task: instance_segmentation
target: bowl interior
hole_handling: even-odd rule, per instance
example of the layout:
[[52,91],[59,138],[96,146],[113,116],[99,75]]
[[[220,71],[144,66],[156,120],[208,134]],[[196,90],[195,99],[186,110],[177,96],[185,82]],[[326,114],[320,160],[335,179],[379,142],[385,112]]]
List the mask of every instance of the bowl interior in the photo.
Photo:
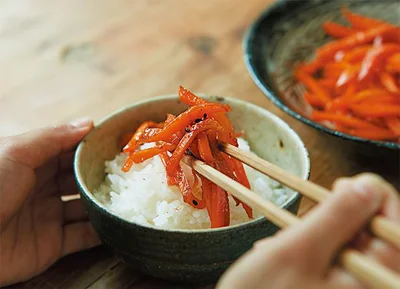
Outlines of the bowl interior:
[[377,145],[392,148],[400,148],[400,144],[387,142],[371,141],[345,134],[325,127],[306,118],[309,112],[310,108],[303,98],[303,87],[297,83],[292,70],[293,64],[300,61],[311,60],[314,56],[315,49],[330,40],[330,37],[326,36],[321,26],[323,22],[329,20],[347,25],[340,13],[341,7],[347,7],[355,12],[385,20],[400,25],[400,6],[396,0],[375,1],[359,0],[340,0],[334,1],[312,0],[302,1],[280,1],[268,9],[264,13],[253,25],[249,30],[245,38],[245,60],[254,80],[267,96],[279,107],[296,118],[316,128],[338,136],[353,140],[373,143]]
[[[147,120],[164,121],[167,113],[179,114],[188,107],[181,103],[175,95],[149,99],[117,112],[104,120],[84,139],[77,151],[75,161],[75,170],[78,183],[90,199],[99,206],[105,208],[91,193],[98,188],[105,177],[104,168],[104,161],[113,159],[121,150],[119,140],[123,134],[134,131],[142,122]],[[261,157],[272,162],[285,169],[305,179],[309,176],[310,166],[307,151],[297,134],[285,123],[274,115],[263,109],[249,103],[234,99],[217,97],[209,97],[213,101],[222,102],[230,105],[233,110],[227,114],[236,130],[245,132],[244,138],[248,140],[252,150]],[[292,192],[284,207],[300,196]]]

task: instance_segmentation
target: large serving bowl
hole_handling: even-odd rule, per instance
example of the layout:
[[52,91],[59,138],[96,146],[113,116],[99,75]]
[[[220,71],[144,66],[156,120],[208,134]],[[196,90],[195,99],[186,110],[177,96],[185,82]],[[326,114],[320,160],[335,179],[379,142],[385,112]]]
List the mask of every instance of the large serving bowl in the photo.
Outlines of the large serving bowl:
[[[140,123],[147,120],[164,121],[167,112],[177,114],[185,110],[187,106],[181,103],[175,95],[147,99],[117,112],[99,123],[81,143],[77,149],[74,166],[77,183],[90,220],[102,241],[111,248],[126,262],[146,274],[168,280],[189,283],[205,284],[215,282],[228,266],[250,248],[255,241],[273,234],[279,229],[265,218],[259,218],[243,224],[217,229],[195,230],[174,230],[142,225],[123,219],[103,205],[92,193],[98,188],[105,178],[105,161],[113,159],[120,151],[119,141],[121,136],[136,129]],[[253,151],[263,158],[272,162],[304,179],[308,179],[310,168],[307,150],[298,135],[283,121],[266,110],[246,102],[230,98],[210,97],[212,101],[229,104],[233,110],[228,115],[236,130],[245,130],[244,137],[248,140]],[[291,196],[282,207],[296,214],[300,203],[300,194],[291,191]]]
[[332,38],[326,36],[321,26],[324,21],[330,20],[347,25],[340,14],[341,7],[347,7],[355,12],[389,21],[396,24],[400,24],[400,8],[398,0],[338,0],[334,1],[318,0],[287,1],[282,0],[269,7],[254,23],[248,30],[244,38],[245,62],[254,81],[266,96],[281,109],[293,117],[318,130],[341,138],[345,140],[366,144],[374,149],[378,147],[396,150],[400,149],[400,143],[380,141],[373,141],[349,135],[322,125],[307,118],[309,108],[302,99],[303,91],[297,83],[293,73],[293,63],[313,59],[315,50]]

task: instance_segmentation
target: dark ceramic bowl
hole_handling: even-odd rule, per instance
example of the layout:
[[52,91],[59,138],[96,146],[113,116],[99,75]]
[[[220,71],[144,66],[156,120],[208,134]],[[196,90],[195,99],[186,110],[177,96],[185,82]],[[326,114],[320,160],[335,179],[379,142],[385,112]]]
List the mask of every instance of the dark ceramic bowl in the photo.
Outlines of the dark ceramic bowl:
[[374,147],[382,147],[396,150],[400,150],[400,144],[391,142],[373,141],[353,136],[328,128],[305,117],[309,108],[303,100],[301,85],[297,84],[292,71],[293,64],[299,61],[309,60],[313,58],[315,49],[331,39],[325,35],[321,27],[323,21],[330,20],[345,24],[340,14],[340,8],[346,6],[355,12],[383,19],[393,23],[400,24],[400,13],[398,0],[338,0],[334,1],[318,0],[303,0],[301,1],[280,1],[268,8],[248,30],[244,38],[245,62],[254,81],[267,97],[276,105],[288,114],[314,128],[346,140],[359,142]]
[[[120,151],[118,141],[125,133],[134,131],[140,123],[147,120],[164,121],[167,112],[177,114],[188,108],[174,96],[165,96],[142,101],[115,113],[99,123],[81,143],[76,152],[74,168],[82,199],[88,213],[90,221],[104,243],[108,245],[126,262],[146,274],[168,280],[187,283],[206,284],[214,282],[230,264],[250,248],[255,241],[273,234],[279,229],[263,217],[243,224],[218,229],[196,230],[176,230],[164,229],[153,226],[146,226],[125,220],[104,206],[92,193],[105,178],[104,161],[113,159]],[[260,156],[294,173],[304,179],[308,179],[310,168],[308,154],[299,136],[283,121],[269,112],[252,104],[238,100],[218,97],[210,100],[228,103],[233,109],[228,115],[236,129],[245,131],[245,136],[253,150]],[[291,196],[282,207],[296,214],[300,201],[299,193],[291,192]]]

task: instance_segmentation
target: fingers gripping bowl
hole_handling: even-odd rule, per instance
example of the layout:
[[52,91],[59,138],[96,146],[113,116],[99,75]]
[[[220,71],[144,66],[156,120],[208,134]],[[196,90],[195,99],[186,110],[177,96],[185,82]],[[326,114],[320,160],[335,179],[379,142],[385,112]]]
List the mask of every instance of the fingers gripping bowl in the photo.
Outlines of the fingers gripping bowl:
[[[167,113],[178,114],[187,109],[187,105],[180,102],[176,95],[170,95],[149,99],[135,104],[111,115],[101,122],[96,127],[82,142],[77,149],[74,168],[82,199],[84,203],[93,226],[104,243],[108,245],[126,262],[146,274],[169,280],[188,283],[205,284],[214,282],[230,264],[248,250],[256,240],[273,234],[279,229],[268,221],[261,217],[247,222],[216,229],[188,229],[166,228],[127,219],[112,210],[94,195],[105,179],[105,161],[111,161],[121,152],[120,139],[124,134],[132,132],[142,123],[149,120],[160,122],[164,120]],[[207,97],[210,101],[228,104],[232,109],[228,116],[236,131],[245,131],[244,135],[254,153],[305,179],[309,176],[310,167],[307,150],[299,137],[290,127],[277,117],[265,110],[249,103],[235,99],[215,97]],[[288,198],[282,206],[292,212],[296,213],[300,202],[299,194],[288,190]]]

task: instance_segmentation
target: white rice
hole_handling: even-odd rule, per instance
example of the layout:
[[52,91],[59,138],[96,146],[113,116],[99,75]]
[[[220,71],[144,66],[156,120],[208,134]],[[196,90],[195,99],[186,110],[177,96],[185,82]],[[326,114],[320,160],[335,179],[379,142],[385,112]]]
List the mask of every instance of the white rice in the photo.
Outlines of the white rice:
[[[154,157],[142,163],[133,165],[129,172],[125,173],[121,170],[127,155],[121,153],[111,161],[105,161],[105,167],[106,179],[94,194],[104,205],[124,219],[142,224],[174,229],[201,229],[210,228],[210,220],[206,209],[196,209],[185,203],[177,186],[168,186],[166,176],[165,168],[159,156]],[[278,183],[249,167],[245,166],[246,171],[252,190],[264,198],[272,201],[280,206],[284,204],[288,197],[288,191]],[[242,205],[236,206],[233,198],[229,197],[230,204],[231,224],[236,224],[250,221]],[[250,151],[249,144],[243,139],[239,137],[239,147],[246,151]],[[146,144],[140,148],[143,149],[153,145]],[[260,216],[255,211],[254,216]]]

